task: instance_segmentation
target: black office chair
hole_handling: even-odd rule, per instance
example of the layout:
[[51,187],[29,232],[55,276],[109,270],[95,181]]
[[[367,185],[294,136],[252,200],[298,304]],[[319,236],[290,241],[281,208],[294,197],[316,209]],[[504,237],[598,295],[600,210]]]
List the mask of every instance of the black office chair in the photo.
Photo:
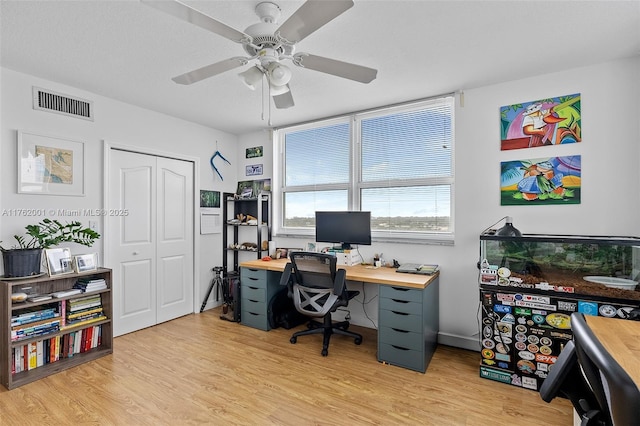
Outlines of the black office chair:
[[633,380],[604,347],[589,327],[582,313],[573,313],[571,317],[571,325],[578,359],[587,380],[591,387],[600,406],[604,412],[603,417],[604,424],[617,426],[630,425],[637,425],[640,420],[640,392]]
[[573,341],[569,341],[563,349],[540,388],[539,394],[544,401],[549,403],[558,396],[569,399],[581,420],[581,426],[587,426],[604,425],[604,423],[601,409],[591,388],[584,377],[578,361],[577,352]]
[[286,265],[280,284],[288,286],[289,296],[293,298],[295,308],[304,315],[315,318],[324,318],[322,323],[312,320],[308,323],[308,329],[295,332],[290,339],[291,344],[295,344],[299,336],[311,334],[323,334],[323,345],[321,354],[327,357],[330,338],[332,334],[339,334],[353,337],[356,345],[362,344],[362,335],[347,330],[350,322],[346,321],[334,323],[331,314],[340,307],[347,306],[350,299],[358,295],[360,291],[348,291],[346,287],[346,270],[336,268],[337,257],[328,254],[311,252],[292,252],[290,256],[290,262]]

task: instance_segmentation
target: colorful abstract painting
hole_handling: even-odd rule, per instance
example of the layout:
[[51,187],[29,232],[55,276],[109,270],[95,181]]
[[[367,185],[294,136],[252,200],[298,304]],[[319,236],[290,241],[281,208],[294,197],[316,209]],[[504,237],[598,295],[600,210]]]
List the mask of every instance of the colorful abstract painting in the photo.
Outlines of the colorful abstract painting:
[[573,95],[562,96],[500,107],[501,150],[507,150],[573,143],[581,142],[581,94],[571,94]]
[[566,156],[501,162],[501,205],[538,205],[561,204],[580,204],[581,194],[581,155]]

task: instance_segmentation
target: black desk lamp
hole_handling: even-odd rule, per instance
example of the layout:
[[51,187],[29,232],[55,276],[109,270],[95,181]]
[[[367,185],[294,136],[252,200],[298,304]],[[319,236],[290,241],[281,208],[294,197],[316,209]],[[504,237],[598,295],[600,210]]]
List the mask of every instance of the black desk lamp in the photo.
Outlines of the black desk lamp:
[[506,215],[505,220],[505,225],[497,231],[495,235],[499,236],[503,236],[520,237],[522,236],[521,232],[516,228],[513,226],[512,221],[512,217]]

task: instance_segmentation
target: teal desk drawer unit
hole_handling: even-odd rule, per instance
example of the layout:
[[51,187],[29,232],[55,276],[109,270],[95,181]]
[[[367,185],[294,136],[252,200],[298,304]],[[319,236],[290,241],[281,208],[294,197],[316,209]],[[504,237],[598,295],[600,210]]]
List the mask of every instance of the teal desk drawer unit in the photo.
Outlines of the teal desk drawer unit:
[[240,283],[241,287],[240,292],[241,300],[240,307],[241,311],[240,320],[241,324],[267,331],[270,329],[267,313],[268,309],[268,303],[280,288],[279,281],[280,273],[259,269],[240,267]]
[[378,357],[378,361],[406,368],[424,373],[437,345],[437,335],[439,327],[439,289],[438,276],[424,289],[418,289],[395,286],[381,285],[379,291]]

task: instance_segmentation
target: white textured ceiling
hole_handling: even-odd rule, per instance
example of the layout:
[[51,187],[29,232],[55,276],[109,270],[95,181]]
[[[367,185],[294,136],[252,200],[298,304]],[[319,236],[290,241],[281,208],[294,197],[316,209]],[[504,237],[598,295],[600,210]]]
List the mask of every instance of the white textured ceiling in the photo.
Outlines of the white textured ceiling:
[[[633,56],[640,54],[640,1],[388,1],[356,0],[355,6],[299,43],[296,50],[377,68],[379,77],[368,85],[296,67],[290,84],[296,105],[286,110],[270,109],[273,127],[380,106]],[[262,93],[245,88],[237,76],[243,67],[188,86],[177,85],[169,78],[233,56],[246,56],[240,45],[135,1],[2,1],[0,5],[1,25],[1,66],[68,85],[235,134],[247,133],[270,126],[262,116]],[[259,20],[253,11],[258,1],[184,1],[189,5],[241,31]],[[304,2],[275,0],[282,9],[281,23]],[[540,92],[541,96],[558,95]]]

